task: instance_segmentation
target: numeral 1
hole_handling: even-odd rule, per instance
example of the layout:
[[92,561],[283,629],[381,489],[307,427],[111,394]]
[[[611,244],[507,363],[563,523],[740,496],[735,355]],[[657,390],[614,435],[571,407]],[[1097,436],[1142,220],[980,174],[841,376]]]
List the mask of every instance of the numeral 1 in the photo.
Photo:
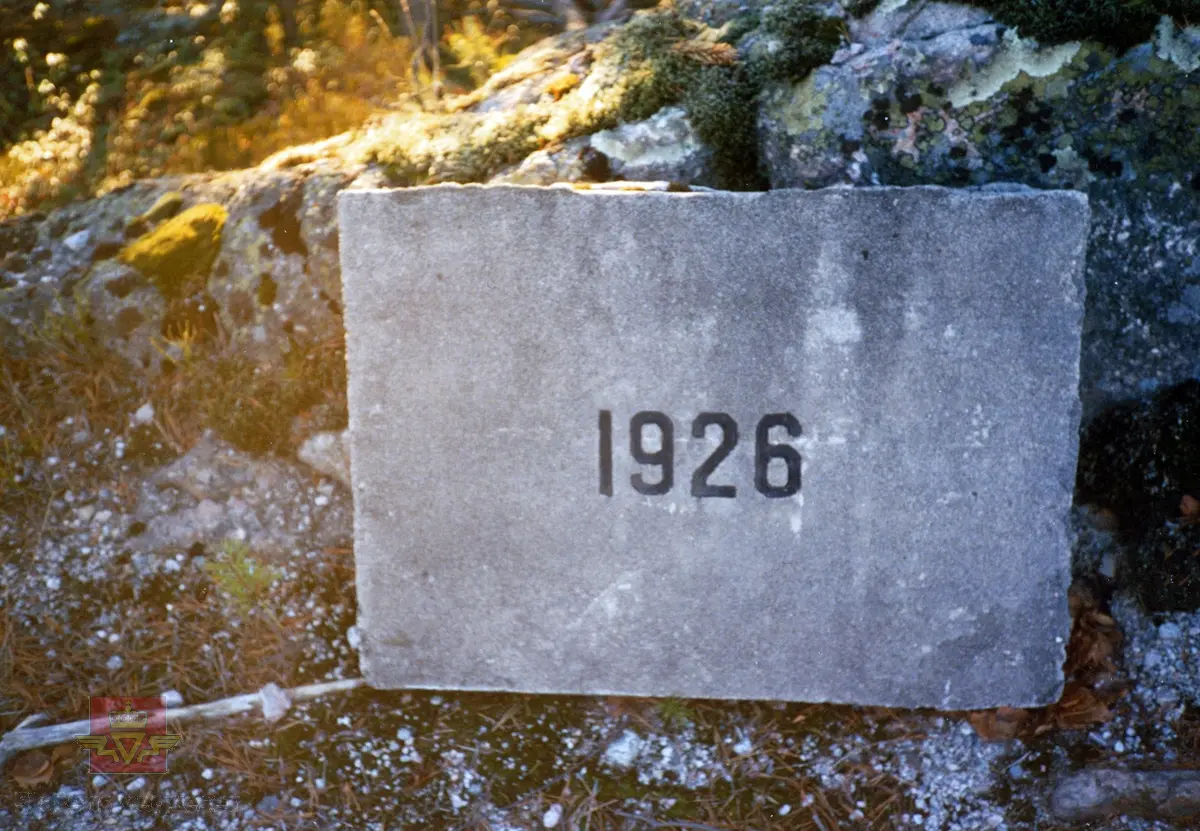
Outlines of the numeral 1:
[[612,442],[612,415],[610,410],[600,410],[599,415],[599,490],[602,495],[613,496],[613,465]]

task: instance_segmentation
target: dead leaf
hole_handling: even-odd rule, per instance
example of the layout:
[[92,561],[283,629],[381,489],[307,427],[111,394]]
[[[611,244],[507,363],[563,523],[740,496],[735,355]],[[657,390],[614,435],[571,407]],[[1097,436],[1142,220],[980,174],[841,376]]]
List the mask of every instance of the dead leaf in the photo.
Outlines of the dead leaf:
[[1079,729],[1107,722],[1112,719],[1113,714],[1105,702],[1096,692],[1078,683],[1069,683],[1059,701],[1048,708],[1049,721],[1053,727],[1064,729]]
[[1072,634],[1067,646],[1064,673],[1067,679],[1062,696],[1058,702],[1043,708],[1028,710],[1006,708],[970,713],[968,719],[979,735],[986,740],[1001,741],[1024,735],[1038,735],[1054,729],[1080,729],[1107,722],[1114,716],[1110,706],[1124,694],[1124,685],[1118,677],[1116,659],[1123,637],[1114,619],[1100,610],[1100,603],[1084,584],[1075,584],[1069,592],[1069,606],[1073,621]]
[[1015,738],[1026,728],[1033,716],[1033,712],[1025,709],[1006,707],[1001,707],[993,710],[971,712],[968,717],[969,722],[982,739],[989,741],[1005,741]]
[[1180,509],[1181,515],[1185,523],[1191,523],[1200,521],[1200,501],[1190,495],[1186,494],[1181,498]]
[[40,750],[34,750],[20,756],[13,764],[10,773],[17,785],[23,788],[30,789],[49,782],[53,776],[54,770],[54,765],[50,755]]

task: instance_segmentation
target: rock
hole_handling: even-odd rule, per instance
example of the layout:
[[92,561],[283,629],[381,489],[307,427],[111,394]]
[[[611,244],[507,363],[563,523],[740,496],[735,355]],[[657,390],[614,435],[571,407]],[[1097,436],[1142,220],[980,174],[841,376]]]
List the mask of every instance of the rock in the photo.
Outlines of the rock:
[[84,229],[68,236],[63,240],[63,244],[72,251],[78,254],[83,252],[88,246],[91,241],[91,231]]
[[[849,702],[950,709],[1048,704],[1061,693],[1069,575],[1068,519],[1078,438],[1078,358],[1087,209],[1082,195],[1007,188],[968,193],[938,188],[681,194],[462,186],[343,193],[340,204],[347,305],[356,546],[364,672],[371,685]],[[763,453],[772,424],[795,440],[769,483]],[[703,462],[705,446],[733,453],[708,483]],[[671,448],[656,458],[631,437]],[[438,228],[437,235],[405,235],[416,226]]]
[[263,719],[269,724],[273,724],[285,716],[292,704],[290,695],[284,690],[274,683],[269,683],[259,691]]
[[159,197],[147,211],[135,218],[135,220],[149,226],[173,217],[179,212],[183,205],[184,199],[183,194],[178,191],[168,191]]
[[254,553],[278,560],[286,559],[300,552],[345,544],[352,534],[350,498],[337,490],[326,494],[327,505],[313,509],[315,492],[304,469],[281,459],[257,458],[241,452],[207,432],[187,454],[153,473],[143,482],[134,518],[145,524],[145,531],[129,542],[135,552],[160,552],[187,549],[198,543],[217,550],[229,539],[244,541]]
[[641,751],[645,743],[638,734],[631,730],[625,730],[620,737],[611,743],[605,750],[602,757],[604,762],[619,769],[627,769],[633,765]]
[[539,150],[532,153],[516,166],[498,174],[489,181],[493,184],[507,184],[545,186],[561,182],[610,181],[612,174],[608,158],[592,148],[589,137],[570,140],[559,150]]
[[197,287],[202,287],[220,248],[222,230],[228,217],[228,211],[218,203],[207,203],[194,206],[139,238],[124,249],[120,255],[120,261],[137,269],[151,281],[164,297],[170,300],[187,298]]
[[[1144,44],[1120,56],[1095,44],[1068,43],[1044,48],[995,23],[977,9],[934,3],[923,6],[882,7],[852,29],[858,50],[846,50],[798,84],[772,86],[765,95],[760,124],[765,162],[772,185],[813,187],[844,182],[975,184],[1006,180],[1042,187],[1083,187],[1093,180],[1159,173],[1187,176],[1200,146],[1194,85],[1178,64],[1157,57],[1153,44]],[[895,22],[915,15],[905,28]]]
[[166,301],[139,271],[117,261],[104,261],[93,266],[86,278],[75,287],[74,298],[78,307],[86,310],[94,334],[105,349],[121,356],[135,366],[156,371],[161,363],[161,354],[156,346],[162,335],[162,323],[167,307]]
[[348,488],[350,487],[349,430],[320,432],[309,437],[297,450],[297,458],[319,472],[340,482]]
[[1194,166],[1200,151],[1200,102],[1185,46],[1200,37],[1200,30],[1179,30],[1165,20],[1156,39],[1119,54],[1095,43],[1065,43],[1045,48],[994,22],[980,9],[937,3],[882,4],[871,16],[851,24],[852,44],[801,82],[766,87],[758,123],[764,167],[773,187],[817,187],[836,184],[977,185],[1008,180],[1037,187],[1087,189],[1093,216],[1087,276],[1088,300],[1081,385],[1085,420],[1116,402],[1191,378],[1200,371],[1193,356],[1200,350],[1200,293],[1190,286],[1200,275],[1200,205]]
[[37,243],[39,225],[45,218],[44,213],[32,213],[13,219],[0,221],[0,252],[6,253],[29,253]]
[[1192,819],[1200,815],[1200,772],[1193,770],[1171,770],[1137,771],[1107,768],[1082,771],[1066,776],[1055,785],[1049,800],[1050,811],[1059,820],[1069,822],[1091,822],[1122,816],[1169,822]]
[[219,309],[219,318],[241,351],[259,361],[275,359],[289,350],[291,342],[314,343],[341,337],[341,292],[337,228],[334,211],[336,193],[350,183],[350,176],[339,173],[307,174],[301,170],[291,169],[260,174],[252,186],[239,189],[228,204],[230,215],[222,236],[221,253],[206,287]]
[[623,125],[593,134],[590,138],[590,146],[608,159],[612,177],[636,181],[664,180],[686,184],[714,185],[711,175],[712,153],[698,139],[682,107],[666,107],[647,120]]

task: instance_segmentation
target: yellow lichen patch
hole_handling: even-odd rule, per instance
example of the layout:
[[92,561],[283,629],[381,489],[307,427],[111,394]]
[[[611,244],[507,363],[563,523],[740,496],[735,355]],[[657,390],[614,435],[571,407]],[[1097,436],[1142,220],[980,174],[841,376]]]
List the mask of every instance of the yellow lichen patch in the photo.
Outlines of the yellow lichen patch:
[[580,79],[578,75],[572,72],[566,72],[555,76],[549,81],[546,87],[546,92],[556,101],[560,99],[565,94],[576,87],[580,85]]
[[134,241],[121,252],[120,259],[145,274],[166,298],[184,297],[195,283],[206,278],[219,249],[222,230],[228,214],[224,207],[215,203],[205,203],[190,208]]

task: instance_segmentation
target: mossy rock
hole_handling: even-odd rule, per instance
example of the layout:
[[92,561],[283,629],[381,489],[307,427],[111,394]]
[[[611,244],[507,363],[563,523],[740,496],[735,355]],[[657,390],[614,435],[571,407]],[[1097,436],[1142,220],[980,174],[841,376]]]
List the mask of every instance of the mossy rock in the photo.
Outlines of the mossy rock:
[[228,216],[226,209],[218,203],[205,203],[193,207],[179,214],[133,242],[121,252],[119,259],[137,269],[149,278],[163,295],[169,299],[185,297],[204,282],[219,251],[222,230]]

